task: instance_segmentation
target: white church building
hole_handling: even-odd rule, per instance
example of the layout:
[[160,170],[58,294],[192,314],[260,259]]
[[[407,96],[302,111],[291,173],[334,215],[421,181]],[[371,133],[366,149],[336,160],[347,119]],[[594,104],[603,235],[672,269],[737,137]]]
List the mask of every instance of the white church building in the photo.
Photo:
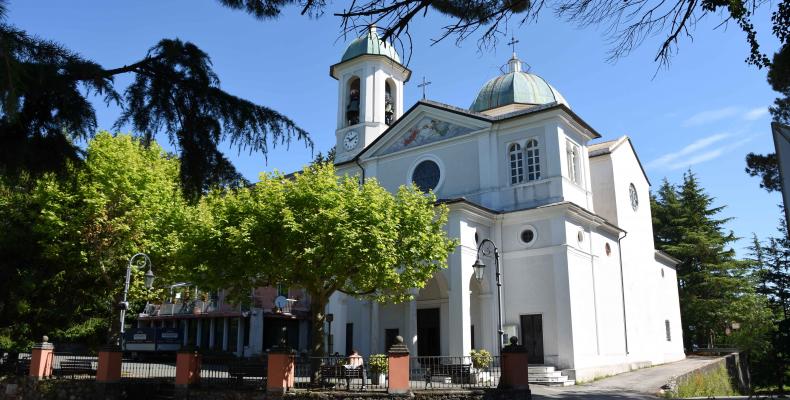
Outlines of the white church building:
[[423,99],[404,111],[404,84],[412,76],[392,46],[381,41],[374,28],[348,46],[340,62],[330,67],[330,75],[338,81],[336,164],[338,173],[377,179],[382,186],[394,192],[399,186],[414,182],[423,190],[432,190],[449,209],[448,234],[461,242],[448,259],[449,267],[437,273],[424,288],[414,291],[414,301],[398,304],[380,304],[335,294],[326,312],[333,314],[332,346],[340,354],[355,349],[366,355],[385,352],[396,336],[402,335],[414,356],[468,355],[473,348],[499,353],[497,287],[493,257],[482,257],[484,276],[478,280],[474,268],[480,242],[488,238],[498,249],[501,272],[501,319],[505,338],[516,336],[529,350],[531,364],[542,364],[566,371],[569,377],[584,380],[684,358],[675,265],[677,261],[654,249],[648,179],[630,139],[624,136],[607,141],[571,109],[564,97],[542,78],[525,70],[514,53],[506,72],[485,82],[477,93],[470,91],[471,106],[467,109]]

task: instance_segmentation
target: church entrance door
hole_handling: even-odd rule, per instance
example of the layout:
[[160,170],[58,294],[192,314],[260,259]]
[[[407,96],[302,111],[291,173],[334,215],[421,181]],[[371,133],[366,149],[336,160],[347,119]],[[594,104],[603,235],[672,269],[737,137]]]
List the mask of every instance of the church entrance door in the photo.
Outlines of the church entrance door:
[[538,314],[533,314],[531,315],[521,315],[520,319],[521,331],[521,341],[527,350],[530,364],[543,364],[544,362],[543,340],[542,323],[542,315]]
[[441,354],[440,343],[440,308],[432,308],[428,309],[417,309],[417,338],[418,356],[438,356]]

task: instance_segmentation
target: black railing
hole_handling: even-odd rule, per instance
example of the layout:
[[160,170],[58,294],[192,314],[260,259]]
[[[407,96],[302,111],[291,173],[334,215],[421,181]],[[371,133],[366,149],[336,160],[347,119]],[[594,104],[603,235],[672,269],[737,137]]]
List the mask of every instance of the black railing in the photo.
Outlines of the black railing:
[[12,375],[25,376],[29,375],[31,354],[28,352],[19,353],[10,351],[6,351],[0,350],[0,375]]
[[159,381],[171,383],[174,381],[176,374],[175,354],[169,354],[167,355],[159,355],[155,358],[136,358],[124,357],[122,363],[121,376],[121,380],[126,381]]
[[98,360],[96,356],[88,353],[53,352],[52,371],[52,375],[58,378],[79,379],[93,379],[96,374],[98,364]]
[[[370,391],[387,390],[386,373],[372,370],[367,359],[361,358],[356,362],[347,357],[323,357],[319,358],[301,357],[296,360],[295,371],[295,387],[300,388],[310,388],[336,390],[363,391]],[[317,369],[318,380],[311,383],[313,364]]]
[[431,356],[429,357],[410,357],[410,387],[415,390],[449,389],[460,388],[488,388],[497,386],[501,374],[500,357],[491,357],[490,362],[483,360],[476,362],[469,356]]
[[221,386],[238,388],[261,389],[265,389],[267,380],[267,357],[245,358],[239,358],[228,355],[206,355],[201,358],[200,386]]

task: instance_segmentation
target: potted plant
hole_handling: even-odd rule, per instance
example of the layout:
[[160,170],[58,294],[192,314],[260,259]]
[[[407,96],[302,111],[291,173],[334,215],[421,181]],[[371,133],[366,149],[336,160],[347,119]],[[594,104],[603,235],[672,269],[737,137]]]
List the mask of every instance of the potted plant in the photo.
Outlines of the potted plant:
[[379,385],[384,383],[386,379],[386,374],[388,370],[388,359],[386,355],[382,354],[375,354],[370,356],[368,363],[371,374],[371,383],[374,385]]
[[470,378],[473,383],[483,383],[491,379],[491,373],[486,369],[491,365],[493,358],[491,353],[484,349],[476,350],[472,349],[470,353],[472,364],[472,369]]

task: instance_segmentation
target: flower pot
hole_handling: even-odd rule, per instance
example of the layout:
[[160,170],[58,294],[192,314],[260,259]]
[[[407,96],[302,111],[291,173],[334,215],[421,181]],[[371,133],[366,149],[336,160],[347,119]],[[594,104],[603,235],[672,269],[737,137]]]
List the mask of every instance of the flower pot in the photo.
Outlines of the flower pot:
[[372,372],[371,375],[371,384],[374,385],[383,385],[386,381],[386,374],[379,372]]

